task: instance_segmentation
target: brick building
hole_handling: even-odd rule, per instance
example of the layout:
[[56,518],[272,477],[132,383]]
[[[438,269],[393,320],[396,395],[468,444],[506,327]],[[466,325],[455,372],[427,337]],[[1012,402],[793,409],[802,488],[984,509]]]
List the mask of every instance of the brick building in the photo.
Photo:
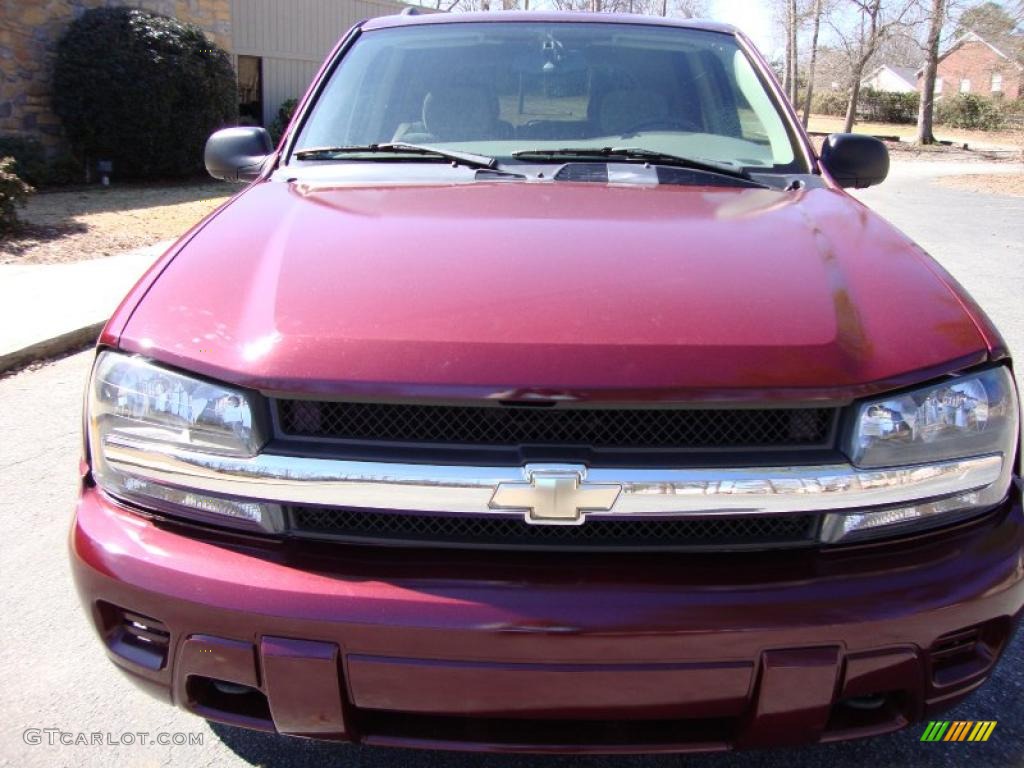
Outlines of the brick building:
[[57,43],[72,20],[91,7],[123,5],[142,8],[198,25],[215,42],[231,54],[240,80],[240,100],[249,106],[258,122],[269,123],[283,100],[301,96],[326,54],[344,31],[361,19],[400,12],[405,5],[387,0],[138,0],[0,0],[0,135],[18,135],[37,138],[53,150],[63,145],[63,134],[59,119],[51,111],[51,81]]
[[[1024,95],[1024,66],[1022,54],[1024,47],[1020,38],[1012,38],[996,42],[987,41],[974,32],[969,32],[957,40],[941,57],[938,66],[935,91],[937,95],[964,93],[1014,100]],[[923,71],[918,71],[919,84],[923,77]]]

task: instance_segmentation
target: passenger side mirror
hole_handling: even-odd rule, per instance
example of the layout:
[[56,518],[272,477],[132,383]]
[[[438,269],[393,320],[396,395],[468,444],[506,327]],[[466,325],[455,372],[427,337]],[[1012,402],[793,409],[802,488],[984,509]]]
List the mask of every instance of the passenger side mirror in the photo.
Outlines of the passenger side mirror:
[[855,134],[836,133],[828,136],[824,142],[820,159],[823,166],[841,187],[861,189],[881,183],[886,178],[889,168],[889,158],[887,148],[883,142],[871,136]]
[[216,132],[210,136],[205,146],[204,161],[208,173],[216,179],[235,182],[246,182],[256,179],[260,174],[263,164],[273,151],[273,146],[269,133],[262,127],[243,126],[224,129]]

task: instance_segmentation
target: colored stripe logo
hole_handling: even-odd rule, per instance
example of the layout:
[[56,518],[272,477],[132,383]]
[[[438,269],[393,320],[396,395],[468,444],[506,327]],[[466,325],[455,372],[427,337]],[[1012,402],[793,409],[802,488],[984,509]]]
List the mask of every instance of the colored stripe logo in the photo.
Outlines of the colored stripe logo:
[[923,742],[936,742],[940,741],[953,742],[969,741],[974,742],[983,742],[988,740],[997,725],[997,721],[930,721],[920,739]]

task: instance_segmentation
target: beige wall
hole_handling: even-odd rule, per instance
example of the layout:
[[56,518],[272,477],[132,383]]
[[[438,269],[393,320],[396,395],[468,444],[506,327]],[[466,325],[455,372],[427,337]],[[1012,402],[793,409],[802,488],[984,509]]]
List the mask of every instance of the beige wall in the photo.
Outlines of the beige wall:
[[67,0],[0,0],[0,134],[18,134],[38,138],[51,148],[58,148],[63,143],[61,124],[50,108],[52,72],[57,42],[71,21],[88,8],[119,5],[140,7],[199,25],[218,45],[230,51],[232,46],[231,0]]
[[[326,56],[346,31],[359,21],[367,18],[398,13],[407,6],[388,0],[271,0],[231,0],[234,53],[261,57],[263,61],[263,109],[265,125],[272,121],[281,103],[290,98],[301,98]],[[424,8],[422,12],[432,12]]]

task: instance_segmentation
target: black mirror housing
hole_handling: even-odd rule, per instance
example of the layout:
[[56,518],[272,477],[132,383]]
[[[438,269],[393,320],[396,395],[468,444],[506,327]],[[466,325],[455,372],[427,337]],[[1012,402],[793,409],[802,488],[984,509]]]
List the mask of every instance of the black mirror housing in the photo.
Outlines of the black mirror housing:
[[820,160],[822,165],[841,187],[861,189],[881,183],[887,177],[890,162],[887,148],[883,142],[873,137],[859,134],[836,133],[828,136],[823,145]]
[[211,135],[205,146],[204,160],[207,171],[213,178],[235,182],[245,182],[257,179],[266,160],[273,152],[273,146],[269,133],[262,127],[241,126],[220,130]]

